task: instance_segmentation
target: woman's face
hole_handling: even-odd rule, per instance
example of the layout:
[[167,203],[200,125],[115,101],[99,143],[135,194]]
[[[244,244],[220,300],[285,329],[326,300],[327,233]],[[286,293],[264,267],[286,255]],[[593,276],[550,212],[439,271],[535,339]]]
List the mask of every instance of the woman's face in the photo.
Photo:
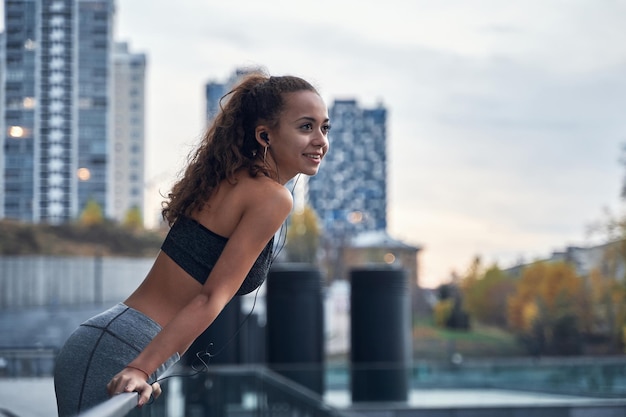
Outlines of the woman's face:
[[277,169],[280,182],[285,183],[298,174],[315,175],[318,171],[321,161],[328,150],[329,144],[327,135],[330,128],[327,108],[321,97],[315,92],[304,90],[285,94],[285,106],[279,117],[279,122],[277,127],[268,131],[269,147],[267,153],[269,167]]

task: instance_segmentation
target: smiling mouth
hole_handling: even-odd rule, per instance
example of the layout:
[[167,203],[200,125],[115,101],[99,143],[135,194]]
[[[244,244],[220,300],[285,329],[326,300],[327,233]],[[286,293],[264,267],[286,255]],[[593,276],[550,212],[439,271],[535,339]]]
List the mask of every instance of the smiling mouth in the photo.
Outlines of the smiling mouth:
[[317,154],[304,154],[304,156],[309,158],[317,160],[321,160],[321,155]]

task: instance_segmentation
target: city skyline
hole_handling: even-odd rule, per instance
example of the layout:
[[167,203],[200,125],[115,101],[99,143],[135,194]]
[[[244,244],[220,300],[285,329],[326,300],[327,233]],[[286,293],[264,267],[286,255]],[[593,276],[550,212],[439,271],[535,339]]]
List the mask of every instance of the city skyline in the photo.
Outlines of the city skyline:
[[[176,81],[180,107],[152,100],[179,123],[159,126],[172,132],[166,137],[177,146],[159,166],[173,166],[167,178],[176,173],[202,130],[201,84],[209,78],[221,78],[240,65],[264,65],[273,73],[293,72],[315,81],[329,104],[334,98],[356,97],[365,106],[381,99],[389,109],[389,230],[395,237],[424,246],[421,271],[425,282],[446,279],[451,268],[461,272],[475,254],[508,263],[519,257],[541,256],[570,243],[584,242],[586,223],[601,215],[602,207],[617,200],[621,175],[617,160],[624,131],[613,125],[624,84],[618,70],[624,50],[616,41],[620,39],[619,11],[587,1],[567,8],[554,2],[531,2],[515,6],[489,2],[473,3],[472,8],[460,2],[416,2],[413,10],[403,1],[376,8],[374,3],[319,3],[301,19],[294,19],[300,13],[288,3],[242,3],[233,9],[224,4],[212,6],[191,2],[176,11],[186,17],[167,31],[155,32],[174,23],[158,17],[168,9],[165,3],[152,1],[149,16],[139,3],[119,2],[119,32],[124,28],[139,49],[145,44],[154,68],[150,95],[157,94],[159,86]],[[438,81],[435,71],[447,72],[449,85],[438,83],[431,89],[425,82]],[[587,115],[596,106],[604,111],[605,126]],[[407,79],[402,64],[417,72]],[[571,158],[559,148],[570,143]],[[410,22],[418,17],[424,28]],[[409,108],[402,101],[415,99]],[[585,129],[577,134],[576,123]],[[475,146],[467,147],[465,142],[475,141]],[[395,30],[384,33],[394,22]],[[511,187],[520,191],[509,196]],[[407,92],[400,96],[393,88]],[[563,134],[558,124],[566,125]]]
[[74,0],[32,1],[6,0],[2,3],[8,8],[3,14],[6,31],[2,37],[2,96],[0,124],[3,130],[0,169],[2,180],[0,199],[0,217],[32,222],[58,224],[77,219],[92,200],[96,203],[107,218],[123,221],[133,211],[144,212],[144,102],[145,56],[131,51],[127,42],[116,42],[113,32],[115,16],[113,0]]
[[103,0],[99,2],[57,0],[46,2],[24,1],[3,3],[8,9],[3,15],[6,27],[2,86],[4,90],[2,107],[3,145],[2,151],[4,188],[0,200],[3,207],[0,217],[36,222],[62,223],[77,218],[89,200],[96,201],[107,215],[111,215],[110,166],[111,160],[109,156],[112,70],[111,64],[113,0]]
[[285,1],[221,3],[217,4],[192,0],[176,5],[176,19],[172,18],[171,3],[158,0],[149,2],[117,0],[117,39],[131,41],[135,51],[146,53],[149,61],[147,92],[147,178],[155,209],[177,174],[204,127],[203,87],[210,79],[225,79],[236,67],[262,65],[273,74],[293,73],[313,81],[330,107],[334,99],[356,99],[366,108],[381,101],[388,110],[388,230],[392,236],[423,248],[420,271],[423,283],[429,287],[447,279],[452,269],[462,273],[476,254],[507,267],[519,258],[548,257],[552,251],[587,243],[586,227],[602,216],[604,206],[618,210],[623,170],[618,161],[626,133],[623,114],[626,106],[626,46],[623,41],[622,17],[626,11],[626,3],[585,0],[569,3],[533,0],[521,3],[478,0],[474,2],[452,1],[325,1],[299,7]]

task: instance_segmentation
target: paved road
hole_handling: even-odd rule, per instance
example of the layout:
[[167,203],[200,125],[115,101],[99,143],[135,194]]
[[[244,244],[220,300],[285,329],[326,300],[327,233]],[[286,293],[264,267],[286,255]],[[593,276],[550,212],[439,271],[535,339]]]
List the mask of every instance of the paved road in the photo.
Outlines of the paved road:
[[[63,309],[42,307],[23,310],[6,310],[0,311],[0,347],[9,348],[17,346],[24,347],[43,346],[59,348],[69,335],[82,321],[103,310],[106,306],[99,306],[87,305],[85,306],[70,307]],[[0,417],[57,417],[56,404],[52,377],[40,378],[0,378]]]
[[7,348],[18,346],[23,347],[45,346],[50,347],[60,347],[75,328],[84,320],[108,308],[111,305],[82,305],[80,306],[56,307],[38,307],[26,309],[8,310],[0,310],[0,347]]
[[53,417],[57,416],[53,382],[51,377],[41,378],[0,379],[0,417]]

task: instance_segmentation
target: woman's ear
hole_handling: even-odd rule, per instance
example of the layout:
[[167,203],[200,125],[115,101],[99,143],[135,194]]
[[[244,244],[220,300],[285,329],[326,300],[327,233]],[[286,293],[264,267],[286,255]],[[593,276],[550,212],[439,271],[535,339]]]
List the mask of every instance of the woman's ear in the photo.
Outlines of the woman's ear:
[[270,141],[270,137],[267,128],[263,126],[260,126],[256,128],[255,135],[257,141],[262,147],[266,147],[269,146]]

